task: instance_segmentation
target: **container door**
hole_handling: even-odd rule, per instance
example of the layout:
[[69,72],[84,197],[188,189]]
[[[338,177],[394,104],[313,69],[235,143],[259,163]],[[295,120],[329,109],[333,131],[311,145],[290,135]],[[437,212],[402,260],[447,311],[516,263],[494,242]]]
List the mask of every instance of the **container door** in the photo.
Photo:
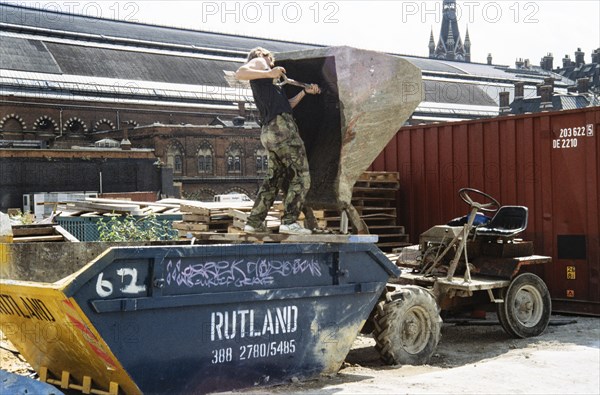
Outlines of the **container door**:
[[590,251],[588,246],[593,242],[595,236],[591,234],[594,221],[593,213],[590,209],[590,194],[595,195],[597,185],[596,132],[594,122],[581,116],[577,117],[566,115],[554,118],[551,126],[552,150],[551,170],[552,178],[552,222],[554,241],[554,278],[553,297],[558,299],[588,301],[594,298],[590,291],[590,277],[594,273],[590,268]]

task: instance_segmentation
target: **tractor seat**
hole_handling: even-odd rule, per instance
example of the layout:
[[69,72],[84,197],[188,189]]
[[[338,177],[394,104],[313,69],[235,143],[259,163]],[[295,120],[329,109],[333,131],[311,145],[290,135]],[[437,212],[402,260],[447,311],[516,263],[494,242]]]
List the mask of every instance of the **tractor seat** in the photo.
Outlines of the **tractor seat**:
[[490,222],[481,227],[477,227],[475,231],[477,236],[487,236],[508,238],[515,236],[525,230],[527,226],[528,214],[528,208],[523,206],[502,206],[496,213]]

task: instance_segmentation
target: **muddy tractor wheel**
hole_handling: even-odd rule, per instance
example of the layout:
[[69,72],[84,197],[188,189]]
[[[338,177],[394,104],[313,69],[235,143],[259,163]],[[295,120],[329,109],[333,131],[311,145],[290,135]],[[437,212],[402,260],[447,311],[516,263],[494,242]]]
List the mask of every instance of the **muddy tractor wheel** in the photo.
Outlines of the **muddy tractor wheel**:
[[499,304],[497,307],[498,318],[503,328],[509,335],[519,338],[524,338],[537,336],[544,332],[549,322],[551,311],[551,300],[549,292],[544,282],[537,275],[530,273],[523,273],[515,278],[503,293],[504,303]]
[[427,290],[416,286],[403,286],[394,291],[386,294],[385,300],[379,302],[374,319],[374,325],[373,336],[376,342],[376,348],[384,362],[391,365],[405,364],[412,365],[418,365],[428,363],[438,344],[440,337],[442,321],[434,298]]

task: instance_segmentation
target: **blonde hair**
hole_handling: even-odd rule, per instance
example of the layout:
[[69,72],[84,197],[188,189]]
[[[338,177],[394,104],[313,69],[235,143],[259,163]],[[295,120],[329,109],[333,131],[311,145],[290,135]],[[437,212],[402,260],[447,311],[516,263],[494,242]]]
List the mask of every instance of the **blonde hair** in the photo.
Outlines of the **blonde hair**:
[[261,47],[257,47],[252,49],[249,53],[247,57],[246,62],[248,62],[253,59],[265,56],[267,56],[270,62],[270,64],[274,64],[275,59],[274,58],[273,54],[269,51],[268,50]]

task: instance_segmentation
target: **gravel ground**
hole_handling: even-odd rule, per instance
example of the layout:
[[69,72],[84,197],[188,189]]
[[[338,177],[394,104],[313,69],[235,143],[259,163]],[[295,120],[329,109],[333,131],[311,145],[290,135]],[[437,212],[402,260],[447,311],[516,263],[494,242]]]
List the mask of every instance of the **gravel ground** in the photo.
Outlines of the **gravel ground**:
[[338,394],[600,394],[600,318],[553,316],[549,327],[540,337],[525,339],[515,339],[508,336],[499,325],[489,325],[496,320],[493,315],[475,325],[443,324],[442,338],[430,364],[422,366],[400,366],[392,367],[383,365],[373,347],[374,341],[369,336],[359,336],[339,373],[334,377],[270,388],[266,391],[244,391],[244,393],[301,394],[317,394],[321,395]]

